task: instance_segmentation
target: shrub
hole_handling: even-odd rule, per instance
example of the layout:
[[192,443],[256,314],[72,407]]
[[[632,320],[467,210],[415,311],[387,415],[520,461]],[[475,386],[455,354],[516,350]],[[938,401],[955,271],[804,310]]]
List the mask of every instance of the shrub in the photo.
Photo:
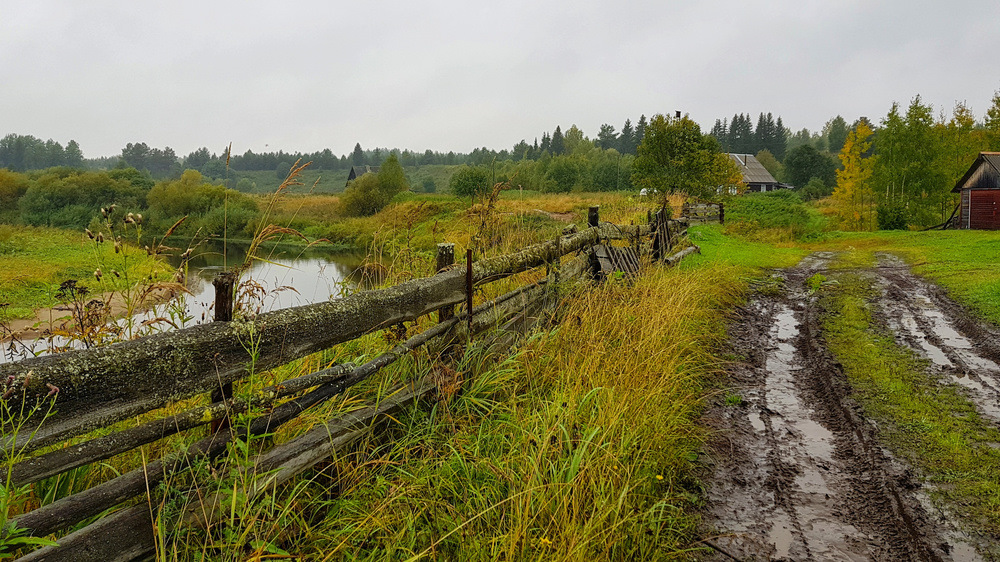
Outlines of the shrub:
[[483,194],[490,189],[490,182],[491,176],[489,171],[485,167],[464,165],[451,176],[449,183],[449,188],[455,195],[462,196],[471,196]]
[[881,230],[905,230],[907,227],[907,209],[903,204],[895,202],[890,202],[879,205],[876,210],[878,227]]
[[377,175],[370,173],[366,173],[351,182],[339,199],[338,212],[345,216],[369,216],[375,214],[383,208],[391,201],[391,197],[386,197],[386,193],[379,189],[379,181]]

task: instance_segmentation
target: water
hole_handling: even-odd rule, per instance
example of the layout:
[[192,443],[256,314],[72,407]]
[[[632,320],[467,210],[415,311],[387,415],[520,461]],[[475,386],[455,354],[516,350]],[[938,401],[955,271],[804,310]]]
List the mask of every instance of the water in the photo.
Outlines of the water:
[[[360,270],[362,256],[328,253],[320,249],[257,252],[262,259],[256,259],[241,276],[237,299],[252,313],[261,313],[279,309],[327,301],[341,296],[362,282]],[[214,315],[215,292],[212,280],[223,271],[245,261],[247,247],[230,244],[224,254],[221,245],[215,246],[202,245],[187,263],[186,293],[166,302],[158,304],[128,319],[124,318],[115,321],[125,332],[141,330],[144,323],[151,324],[152,331],[165,331],[211,321]],[[12,356],[8,343],[0,359],[0,363],[46,353],[48,348],[48,340],[23,340]],[[82,347],[81,342],[71,342],[57,336],[51,343],[56,346]],[[170,256],[167,261],[175,268],[180,264],[179,256]]]

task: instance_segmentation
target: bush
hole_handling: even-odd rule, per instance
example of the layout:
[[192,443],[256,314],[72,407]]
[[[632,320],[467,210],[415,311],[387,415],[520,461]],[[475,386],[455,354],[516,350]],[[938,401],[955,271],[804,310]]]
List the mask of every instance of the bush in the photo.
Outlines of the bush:
[[455,195],[462,196],[472,196],[482,194],[490,189],[491,174],[486,168],[478,166],[472,166],[462,165],[451,177],[449,184],[449,188]]
[[907,211],[904,205],[893,202],[878,205],[876,210],[878,227],[881,230],[905,230],[907,227]]
[[369,216],[381,211],[391,200],[391,196],[387,197],[385,192],[379,189],[379,181],[377,175],[370,173],[366,173],[352,181],[340,198],[337,211],[344,216]]

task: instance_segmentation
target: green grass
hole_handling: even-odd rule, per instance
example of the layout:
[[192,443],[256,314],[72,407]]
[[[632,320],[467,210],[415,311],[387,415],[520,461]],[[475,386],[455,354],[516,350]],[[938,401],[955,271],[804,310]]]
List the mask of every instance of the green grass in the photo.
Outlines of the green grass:
[[994,534],[1000,531],[1000,451],[995,447],[1000,441],[1000,432],[980,417],[971,401],[953,384],[944,384],[913,351],[897,344],[891,335],[882,333],[874,326],[868,301],[874,294],[869,280],[856,274],[844,272],[834,275],[839,283],[824,285],[820,293],[825,315],[823,321],[825,337],[831,350],[839,361],[867,415],[877,421],[882,438],[896,454],[906,459],[935,485],[935,495],[944,501],[973,527]]
[[[474,344],[451,368],[420,356],[362,386],[376,395],[390,377],[408,378],[434,370],[448,381],[461,380],[461,393],[445,382],[443,396],[432,405],[399,415],[386,434],[366,440],[308,478],[247,511],[247,516],[209,534],[194,529],[167,543],[168,559],[239,559],[250,554],[234,539],[311,559],[612,560],[656,560],[681,558],[694,547],[701,486],[696,477],[704,431],[698,427],[702,396],[712,387],[722,361],[713,353],[725,338],[725,313],[745,295],[746,284],[737,267],[716,262],[689,271],[654,269],[630,285],[611,283],[572,295],[563,308],[564,319],[555,330],[535,335],[511,358]],[[341,352],[372,351],[381,336],[373,335]]]
[[[49,307],[57,303],[55,295],[60,283],[68,279],[76,279],[91,290],[92,294],[125,288],[127,279],[137,282],[147,279],[152,275],[156,280],[162,278],[169,268],[162,262],[147,257],[144,251],[131,249],[128,262],[123,259],[123,254],[115,254],[112,243],[106,242],[99,247],[82,233],[56,229],[0,225],[0,302],[10,303],[6,311],[7,319],[29,318],[36,308]],[[104,269],[103,283],[98,283],[93,274],[99,266]],[[110,273],[114,269],[124,276],[118,279]]]
[[883,231],[872,233],[828,233],[823,242],[805,245],[808,249],[841,251],[851,253],[854,265],[865,266],[874,263],[873,252],[889,252],[901,257],[912,266],[914,272],[944,287],[952,297],[971,309],[976,315],[1000,326],[1000,266],[1000,232],[978,231],[931,231],[925,232]]
[[789,267],[794,265],[809,252],[803,249],[787,244],[776,245],[747,239],[743,237],[729,234],[727,229],[718,225],[703,225],[689,228],[690,240],[701,248],[701,254],[686,258],[682,263],[682,268],[700,267],[707,264],[717,263],[734,265],[752,269]]
[[805,204],[795,192],[785,190],[765,193],[751,193],[732,198],[726,202],[725,209],[726,232],[750,240],[775,243],[817,238],[827,226],[827,219],[819,213],[814,206]]

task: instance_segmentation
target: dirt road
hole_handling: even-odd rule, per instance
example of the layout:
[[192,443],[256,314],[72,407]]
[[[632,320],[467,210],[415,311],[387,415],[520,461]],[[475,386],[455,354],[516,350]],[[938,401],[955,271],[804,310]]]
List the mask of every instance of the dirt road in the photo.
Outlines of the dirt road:
[[[824,345],[815,297],[810,294],[807,280],[816,273],[826,272],[833,255],[821,253],[808,257],[795,268],[774,274],[775,282],[754,296],[730,331],[733,354],[740,359],[729,371],[731,391],[719,398],[706,417],[713,432],[706,513],[706,541],[714,550],[706,560],[878,560],[961,561],[994,560],[987,538],[965,536],[946,514],[932,505],[917,473],[896,459],[878,442],[876,426],[864,417],[839,366]],[[899,342],[928,357],[943,379],[961,385],[983,415],[1000,425],[1000,339],[995,331],[974,320],[935,287],[914,276],[902,262],[891,256],[879,256],[877,267],[860,273],[871,277],[881,292],[874,307],[877,320],[895,333]]]

